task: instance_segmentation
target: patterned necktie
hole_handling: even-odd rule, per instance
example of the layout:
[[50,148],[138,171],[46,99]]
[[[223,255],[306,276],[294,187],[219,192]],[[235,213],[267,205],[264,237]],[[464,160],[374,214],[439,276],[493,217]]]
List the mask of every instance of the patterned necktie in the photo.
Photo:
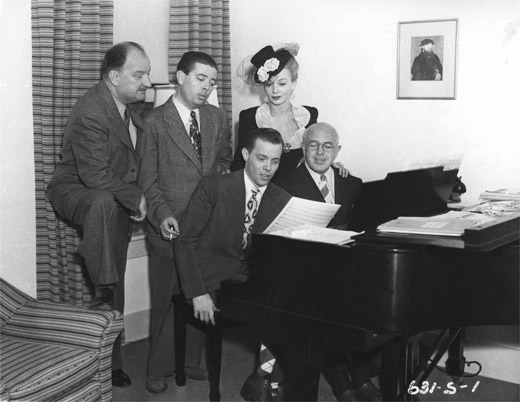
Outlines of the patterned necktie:
[[133,134],[130,128],[130,124],[131,120],[129,108],[130,107],[126,106],[124,114],[124,121],[125,127],[126,127],[130,137],[132,143],[135,149],[136,143],[136,137],[134,132]]
[[325,201],[328,202],[327,199],[328,196],[330,192],[327,182],[327,178],[325,175],[321,175],[320,178],[320,191]]
[[201,152],[201,138],[198,124],[195,111],[191,111],[190,113],[191,121],[190,119],[190,124],[189,135],[193,146],[195,150],[196,154],[200,161],[202,157]]
[[256,197],[259,192],[259,189],[252,189],[252,194],[247,203],[246,208],[246,213],[245,215],[244,226],[242,244],[242,249],[247,249],[248,241],[251,235],[251,232],[254,222],[258,208],[258,201]]

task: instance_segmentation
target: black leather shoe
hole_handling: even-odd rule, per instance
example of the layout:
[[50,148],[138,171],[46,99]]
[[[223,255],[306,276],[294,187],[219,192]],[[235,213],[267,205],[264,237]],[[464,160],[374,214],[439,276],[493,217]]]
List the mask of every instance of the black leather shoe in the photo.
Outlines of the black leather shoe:
[[113,298],[113,291],[111,286],[95,286],[95,292],[94,297],[89,308],[92,310],[110,311],[114,309]]
[[127,387],[131,385],[132,384],[131,380],[127,374],[121,369],[116,370],[112,371],[112,386],[117,387]]
[[241,396],[247,401],[274,401],[273,397],[269,379],[262,377],[259,373],[254,373],[248,377],[242,388],[240,392]]
[[185,367],[185,373],[186,377],[192,379],[192,380],[203,381],[208,379],[208,375],[206,370],[202,368],[198,367]]
[[165,377],[160,377],[148,376],[145,385],[146,390],[151,393],[155,394],[159,394],[165,392],[168,386],[165,380]]

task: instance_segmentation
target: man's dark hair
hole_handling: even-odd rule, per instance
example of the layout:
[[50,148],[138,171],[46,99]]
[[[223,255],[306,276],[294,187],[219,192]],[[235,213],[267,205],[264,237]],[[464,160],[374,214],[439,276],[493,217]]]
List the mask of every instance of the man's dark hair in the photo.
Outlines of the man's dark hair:
[[144,55],[146,55],[146,53],[142,46],[134,42],[122,42],[115,45],[106,52],[103,62],[101,71],[102,77],[106,78],[109,72],[113,70],[118,70],[123,67],[126,62],[128,53],[133,48],[139,51]]
[[177,71],[183,71],[187,76],[194,68],[195,63],[199,63],[203,64],[208,65],[214,68],[218,71],[217,65],[214,59],[209,55],[203,52],[197,51],[189,51],[184,53],[179,62],[177,66]]
[[276,145],[279,144],[283,144],[283,140],[280,133],[276,130],[271,128],[259,128],[250,132],[246,138],[244,146],[248,151],[248,152],[252,152],[256,142],[259,139]]

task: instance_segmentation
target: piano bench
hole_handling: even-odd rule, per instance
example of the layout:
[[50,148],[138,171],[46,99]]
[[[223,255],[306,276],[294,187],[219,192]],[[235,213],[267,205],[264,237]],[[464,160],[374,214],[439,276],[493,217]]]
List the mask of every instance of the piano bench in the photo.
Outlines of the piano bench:
[[186,301],[181,295],[173,297],[174,309],[174,328],[175,360],[176,368],[175,379],[177,386],[184,386],[186,382],[185,367],[186,337],[186,325],[188,324],[204,332],[206,336],[206,358],[210,391],[209,397],[210,401],[220,401],[220,378],[222,354],[222,331],[228,328],[232,328],[244,324],[240,322],[223,317],[220,312],[216,312],[215,317],[215,325],[206,324],[195,318],[193,314],[193,305]]

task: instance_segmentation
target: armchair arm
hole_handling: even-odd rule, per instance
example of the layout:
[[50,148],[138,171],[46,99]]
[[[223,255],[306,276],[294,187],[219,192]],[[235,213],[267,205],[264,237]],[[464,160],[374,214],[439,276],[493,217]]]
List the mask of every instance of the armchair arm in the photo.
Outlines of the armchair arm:
[[96,350],[100,350],[108,346],[111,348],[114,341],[123,328],[122,314],[117,311],[95,311],[76,306],[59,303],[52,303],[33,300],[18,309],[11,317],[2,329],[2,336],[10,336],[29,341],[34,341]]

